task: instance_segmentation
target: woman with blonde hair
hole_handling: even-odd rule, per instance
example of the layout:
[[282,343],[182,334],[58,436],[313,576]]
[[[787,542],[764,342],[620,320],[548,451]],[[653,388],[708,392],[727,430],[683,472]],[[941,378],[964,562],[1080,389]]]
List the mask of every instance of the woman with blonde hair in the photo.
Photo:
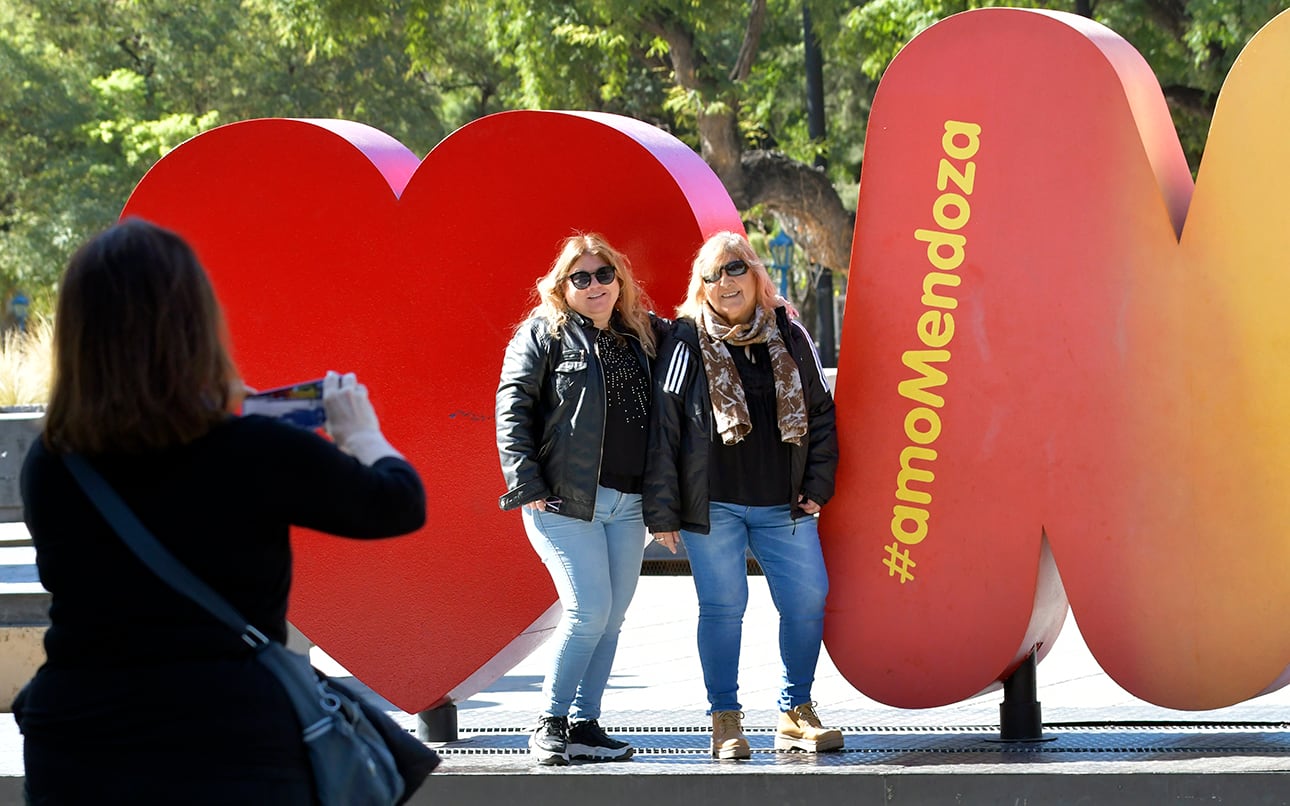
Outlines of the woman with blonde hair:
[[645,482],[644,520],[657,541],[671,550],[684,543],[699,601],[698,648],[713,722],[712,755],[720,759],[750,757],[737,694],[742,621],[748,598],[746,552],[750,551],[761,566],[780,617],[779,632],[783,676],[775,748],[819,752],[843,747],[841,731],[822,727],[810,695],[822,640],[824,606],[828,585],[814,514],[832,497],[838,456],[833,402],[809,334],[784,306],[761,260],[743,235],[721,231],[707,239],[695,258],[686,299],[677,309],[678,319],[659,349]]
[[542,689],[547,705],[530,740],[531,753],[541,765],[567,765],[571,759],[610,761],[630,759],[634,748],[605,734],[597,723],[623,620],[637,586],[646,537],[640,508],[650,405],[650,366],[657,342],[646,296],[633,278],[628,260],[598,234],[581,234],[564,239],[548,272],[536,282],[537,304],[517,329],[507,348],[496,399],[497,446],[508,491],[498,501],[503,509],[520,508],[526,534],[551,576],[565,610],[553,638],[555,651]]

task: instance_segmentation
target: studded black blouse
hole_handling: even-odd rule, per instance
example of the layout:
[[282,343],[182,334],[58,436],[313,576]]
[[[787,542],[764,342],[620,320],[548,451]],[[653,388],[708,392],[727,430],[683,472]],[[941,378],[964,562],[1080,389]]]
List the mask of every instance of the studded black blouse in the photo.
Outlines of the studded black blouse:
[[600,479],[601,485],[624,492],[641,493],[646,447],[650,397],[650,379],[635,351],[625,338],[606,330],[598,330],[595,339],[596,351],[605,379],[607,409]]

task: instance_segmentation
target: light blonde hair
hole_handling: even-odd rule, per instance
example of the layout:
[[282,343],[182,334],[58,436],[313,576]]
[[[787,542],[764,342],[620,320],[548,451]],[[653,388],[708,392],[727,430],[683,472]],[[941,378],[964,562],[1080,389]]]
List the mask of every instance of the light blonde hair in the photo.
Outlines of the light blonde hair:
[[571,266],[585,254],[593,254],[615,269],[619,293],[615,306],[624,326],[638,338],[647,355],[653,357],[657,351],[649,314],[653,303],[635,279],[626,256],[611,246],[604,237],[596,233],[583,233],[566,238],[562,243],[556,257],[547,273],[537,281],[535,291],[538,302],[527,318],[540,318],[546,321],[551,335],[556,336],[569,319],[571,311],[564,296]]
[[702,312],[707,303],[707,285],[702,278],[713,274],[722,265],[738,258],[745,262],[756,281],[756,299],[758,306],[770,311],[783,303],[765,266],[744,235],[729,231],[721,231],[710,236],[699,249],[693,261],[690,280],[685,299],[675,310],[678,316],[701,321]]

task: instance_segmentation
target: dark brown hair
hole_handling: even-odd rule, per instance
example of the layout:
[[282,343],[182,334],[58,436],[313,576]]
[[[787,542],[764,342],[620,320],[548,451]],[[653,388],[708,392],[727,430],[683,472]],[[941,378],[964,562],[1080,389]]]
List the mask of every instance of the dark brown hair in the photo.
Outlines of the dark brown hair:
[[87,454],[148,452],[191,442],[226,417],[230,381],[238,376],[225,347],[226,329],[213,289],[194,252],[178,235],[137,218],[113,226],[86,242],[71,259],[61,282],[53,339],[54,362],[53,385],[45,417],[44,440],[53,449]]

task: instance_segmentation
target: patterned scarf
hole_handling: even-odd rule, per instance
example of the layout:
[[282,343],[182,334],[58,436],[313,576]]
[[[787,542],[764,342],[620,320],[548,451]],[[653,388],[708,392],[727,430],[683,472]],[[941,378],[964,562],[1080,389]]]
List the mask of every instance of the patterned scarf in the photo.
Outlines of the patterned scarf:
[[776,395],[776,413],[782,441],[799,445],[807,432],[807,419],[803,392],[797,366],[787,349],[777,326],[774,313],[758,306],[750,323],[731,326],[709,306],[704,305],[699,342],[717,429],[725,445],[732,445],[742,440],[752,429],[743,386],[729,351],[729,345],[742,346],[766,342],[771,359]]

